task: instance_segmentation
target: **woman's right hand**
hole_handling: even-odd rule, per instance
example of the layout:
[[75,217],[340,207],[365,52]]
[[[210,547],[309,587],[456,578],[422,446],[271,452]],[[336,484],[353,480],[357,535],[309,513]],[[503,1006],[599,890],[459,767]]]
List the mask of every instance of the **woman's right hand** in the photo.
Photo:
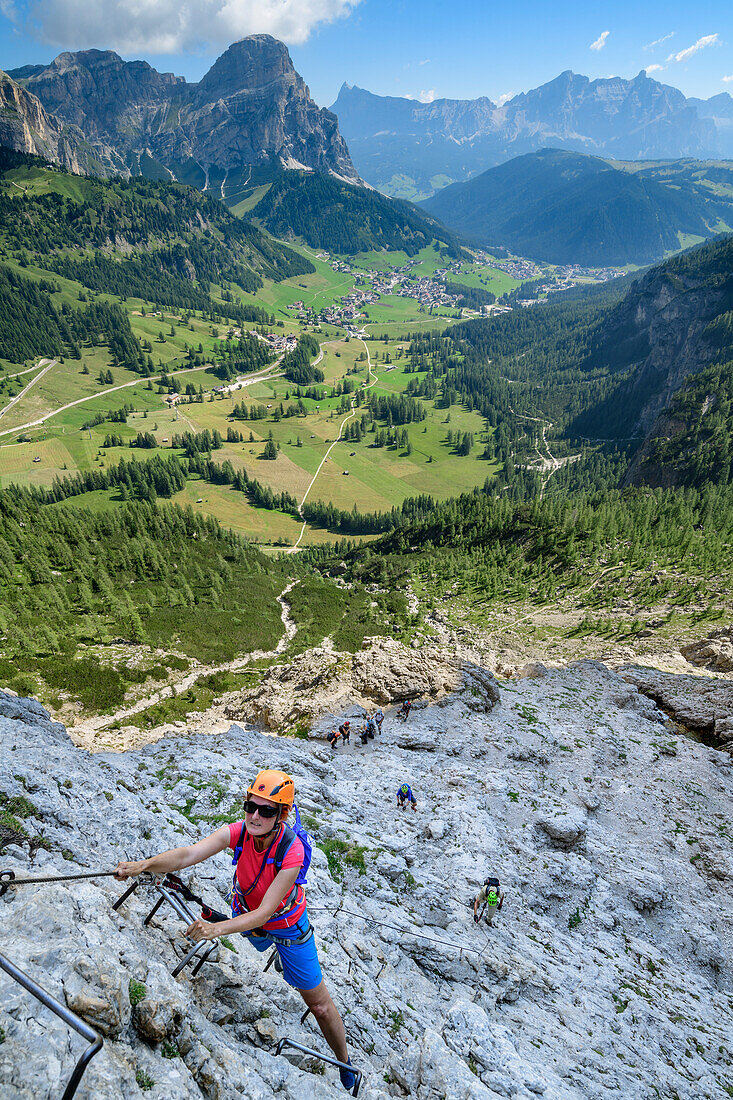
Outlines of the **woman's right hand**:
[[115,871],[115,877],[120,880],[124,880],[131,877],[134,877],[145,871],[148,860],[139,860],[137,861],[124,861],[119,863]]

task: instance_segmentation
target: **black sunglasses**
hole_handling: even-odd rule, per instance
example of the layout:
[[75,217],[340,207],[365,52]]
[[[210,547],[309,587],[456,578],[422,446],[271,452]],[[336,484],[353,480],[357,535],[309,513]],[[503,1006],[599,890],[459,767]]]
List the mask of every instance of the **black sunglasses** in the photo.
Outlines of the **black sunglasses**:
[[243,810],[245,814],[254,814],[258,812],[263,819],[272,819],[279,813],[280,807],[276,806],[264,806],[251,800],[246,800],[243,805]]

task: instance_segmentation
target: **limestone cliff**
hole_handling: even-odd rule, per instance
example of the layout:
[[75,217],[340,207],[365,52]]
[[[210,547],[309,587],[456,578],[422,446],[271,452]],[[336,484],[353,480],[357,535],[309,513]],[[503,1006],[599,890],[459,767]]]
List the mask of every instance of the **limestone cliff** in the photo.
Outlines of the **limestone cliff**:
[[334,173],[355,182],[357,177],[334,115],[315,104],[304,81],[294,69],[286,46],[268,35],[254,35],[230,46],[197,85],[169,73],[160,73],[143,61],[126,62],[113,51],[92,50],[60,54],[50,65],[26,78],[26,86],[58,117],[81,128],[92,144],[113,147],[133,174],[154,170],[194,183],[197,170],[205,187],[212,171],[223,174],[248,167],[264,166],[301,167]]
[[609,372],[606,397],[575,419],[568,431],[581,436],[636,441],[638,450],[626,476],[626,483],[668,487],[677,484],[696,484],[694,469],[705,464],[703,452],[709,445],[704,422],[718,413],[715,397],[707,402],[706,370],[729,361],[733,356],[731,313],[733,309],[733,236],[728,236],[675,257],[649,271],[629,291],[600,327],[586,362]]
[[102,171],[109,162],[108,150],[98,155],[90,149],[77,127],[64,123],[46,111],[36,95],[29,92],[4,72],[0,71],[0,144],[18,152],[36,155],[63,166],[72,172]]

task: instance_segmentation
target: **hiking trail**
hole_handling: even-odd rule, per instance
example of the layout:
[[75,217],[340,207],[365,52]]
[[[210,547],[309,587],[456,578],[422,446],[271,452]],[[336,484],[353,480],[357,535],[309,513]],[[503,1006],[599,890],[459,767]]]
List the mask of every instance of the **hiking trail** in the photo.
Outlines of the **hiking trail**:
[[[299,515],[303,518],[302,509],[316,481],[321,470],[334,448],[341,440],[344,427],[356,414],[356,392],[351,398],[351,410],[341,422],[336,439],[331,443],[320,462],[298,506]],[[365,340],[359,337],[365,349],[367,360],[367,377],[373,379],[362,388],[362,392],[373,387],[378,380],[378,376],[372,371],[371,361],[369,349]],[[298,538],[293,546],[286,549],[285,553],[296,553],[299,549],[307,527],[307,522],[304,518]],[[323,353],[321,344],[321,352],[319,358],[315,362],[319,362]]]
[[288,582],[276,598],[281,610],[280,618],[283,624],[283,635],[272,650],[264,651],[257,650],[248,652],[230,661],[215,665],[197,665],[178,681],[167,684],[154,693],[119,709],[112,714],[88,717],[69,727],[77,744],[90,748],[99,748],[96,735],[150,708],[187,690],[203,677],[218,673],[242,671],[254,662],[276,657],[284,653],[297,633],[297,624],[291,615],[287,596],[298,583],[298,579]]

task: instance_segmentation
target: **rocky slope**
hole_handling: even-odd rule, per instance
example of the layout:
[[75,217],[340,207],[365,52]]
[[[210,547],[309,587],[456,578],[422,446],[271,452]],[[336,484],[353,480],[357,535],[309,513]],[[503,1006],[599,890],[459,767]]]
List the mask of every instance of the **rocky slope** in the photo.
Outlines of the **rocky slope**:
[[230,46],[197,85],[169,73],[160,73],[143,61],[126,62],[112,51],[93,50],[60,54],[50,65],[25,77],[25,84],[51,112],[81,128],[95,147],[114,149],[133,174],[156,174],[208,186],[211,172],[219,173],[219,185],[225,173],[262,166],[302,167],[334,173],[356,182],[357,177],[334,116],[314,103],[304,82],[295,70],[285,45],[267,35],[253,35]]
[[[236,724],[219,736],[178,736],[128,753],[88,755],[35,703],[0,694],[0,798],[16,829],[1,863],[18,874],[98,868],[200,837],[221,820],[233,819],[248,776],[262,764],[289,769],[296,778],[300,805],[319,844],[309,876],[309,901],[327,981],[343,1013],[354,1060],[365,1072],[362,1097],[470,1100],[592,1100],[612,1094],[635,1100],[678,1095],[716,1100],[733,1088],[728,1038],[733,1020],[733,923],[728,902],[733,874],[730,810],[733,781],[731,756],[675,734],[653,702],[599,663],[587,663],[498,685],[450,681],[415,708],[406,728],[388,712],[381,739],[332,753],[316,728],[310,739],[279,738]],[[193,978],[169,976],[182,947],[180,921],[160,913],[147,931],[141,923],[153,896],[140,890],[118,915],[109,907],[122,888],[101,880],[8,891],[1,900],[4,952],[101,1031],[106,1045],[89,1067],[78,1096],[98,1100],[138,1097],[142,1081],[152,1098],[319,1098],[343,1095],[334,1072],[309,1059],[274,1057],[275,1039],[286,1035],[318,1048],[323,1042],[296,997],[242,940]],[[57,1096],[79,1052],[66,1028],[0,975],[0,1093],[9,1098]],[[498,873],[506,889],[506,904],[491,929],[475,929],[468,906],[486,872]],[[224,857],[196,869],[190,879],[209,900],[223,899],[231,868]],[[406,778],[418,796],[418,813],[398,814],[393,791]],[[130,980],[143,984],[144,999],[130,1005]]]
[[729,129],[718,129],[714,118],[704,118],[679,90],[649,78],[643,70],[633,80],[611,77],[592,81],[568,70],[546,84],[516,96],[499,107],[484,97],[469,101],[435,100],[427,105],[393,97],[382,97],[344,84],[333,107],[360,174],[367,180],[387,193],[409,198],[426,197],[452,181],[461,180],[519,155],[548,146],[624,159],[646,159],[729,156],[733,151]]
[[0,71],[0,145],[22,153],[33,154],[62,165],[72,172],[103,171],[111,165],[109,150],[101,150],[95,154],[85,141],[83,134],[73,125],[65,124],[46,111],[37,97],[26,90],[6,73]]

